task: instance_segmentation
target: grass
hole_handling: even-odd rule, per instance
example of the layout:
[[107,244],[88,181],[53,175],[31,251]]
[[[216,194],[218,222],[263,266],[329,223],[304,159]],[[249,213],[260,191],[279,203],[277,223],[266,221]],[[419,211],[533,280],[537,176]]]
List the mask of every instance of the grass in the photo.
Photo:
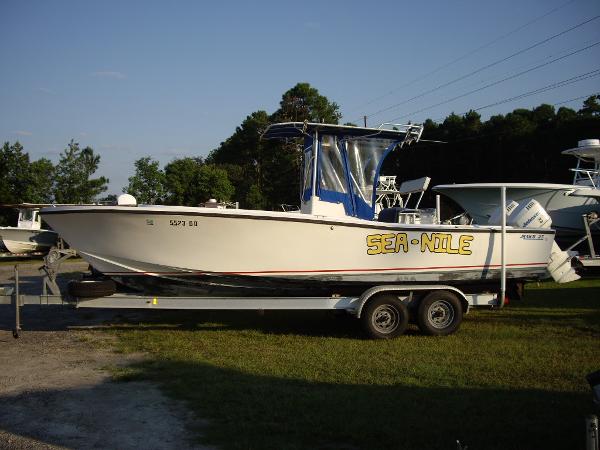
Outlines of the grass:
[[220,312],[162,313],[149,323],[123,325],[116,330],[120,351],[145,351],[149,357],[145,362],[115,372],[115,377],[124,381],[146,379],[160,383],[171,396],[186,401],[198,419],[199,440],[226,449],[389,449],[455,449],[457,440],[470,449],[584,448],[584,417],[592,411],[591,392],[583,376],[600,368],[600,280],[585,280],[559,288],[551,282],[528,287],[524,300],[499,311],[477,310],[467,315],[457,334],[440,338],[423,336],[415,329],[393,341],[373,341],[362,339],[355,320],[318,313],[269,312],[265,314]]

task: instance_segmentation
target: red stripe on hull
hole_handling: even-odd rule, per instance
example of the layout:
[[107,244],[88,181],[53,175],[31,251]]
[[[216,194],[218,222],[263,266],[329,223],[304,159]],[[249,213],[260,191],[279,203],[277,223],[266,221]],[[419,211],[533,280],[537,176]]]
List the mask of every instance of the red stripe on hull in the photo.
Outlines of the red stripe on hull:
[[[364,269],[342,269],[320,270],[278,270],[262,271],[240,272],[205,272],[199,271],[157,272],[103,272],[107,275],[161,275],[168,276],[207,275],[246,275],[251,276],[258,275],[281,274],[330,273],[348,273],[365,272],[369,273],[378,272],[401,271],[416,271],[439,270],[443,269],[448,270],[480,269],[501,268],[500,264],[495,265],[473,266],[441,266],[402,268]],[[548,263],[507,264],[506,267],[529,267],[536,266],[545,267]]]

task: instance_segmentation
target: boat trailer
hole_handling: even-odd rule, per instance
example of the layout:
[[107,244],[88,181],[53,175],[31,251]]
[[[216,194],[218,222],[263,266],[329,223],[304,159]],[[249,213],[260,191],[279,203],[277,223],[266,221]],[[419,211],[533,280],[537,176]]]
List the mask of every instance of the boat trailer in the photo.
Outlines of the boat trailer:
[[[61,264],[76,254],[75,250],[53,248],[44,259],[44,265],[39,270],[43,276],[42,293],[38,295],[22,294],[19,276],[19,264],[14,265],[14,286],[0,289],[0,304],[13,305],[15,317],[13,337],[18,338],[21,332],[21,307],[25,305],[61,305],[77,308],[148,309],[191,310],[330,310],[344,311],[362,320],[371,336],[378,338],[395,337],[388,335],[390,327],[401,327],[403,333],[410,314],[418,316],[420,326],[424,322],[429,334],[445,335],[455,331],[462,320],[462,315],[474,306],[500,307],[498,292],[466,293],[456,287],[441,284],[419,285],[385,285],[371,287],[357,297],[338,296],[322,297],[235,297],[159,296],[122,293],[96,297],[77,297],[61,292],[57,279]],[[425,299],[429,306],[427,311],[421,311]]]

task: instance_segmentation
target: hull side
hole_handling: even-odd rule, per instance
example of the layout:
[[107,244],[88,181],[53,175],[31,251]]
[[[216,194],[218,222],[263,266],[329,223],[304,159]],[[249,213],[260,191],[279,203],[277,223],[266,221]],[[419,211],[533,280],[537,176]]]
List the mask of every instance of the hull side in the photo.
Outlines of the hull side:
[[[420,226],[405,226],[366,221],[305,218],[299,214],[235,214],[209,213],[200,207],[197,213],[177,214],[170,209],[136,208],[121,211],[105,210],[54,213],[45,215],[44,219],[97,270],[130,286],[141,284],[192,286],[201,291],[212,293],[224,290],[245,289],[249,292],[265,291],[276,293],[311,289],[336,293],[375,284],[443,281],[450,284],[486,281],[498,278],[500,267],[500,235],[498,227]],[[534,230],[512,230],[507,236],[509,278],[545,278],[548,258],[554,235],[552,231]]]

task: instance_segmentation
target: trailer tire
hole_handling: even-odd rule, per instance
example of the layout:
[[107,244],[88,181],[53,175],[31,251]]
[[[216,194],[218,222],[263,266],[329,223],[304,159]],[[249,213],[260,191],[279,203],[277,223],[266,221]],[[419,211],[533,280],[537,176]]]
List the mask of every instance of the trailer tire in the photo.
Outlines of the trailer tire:
[[105,280],[91,280],[71,281],[68,285],[68,291],[71,296],[76,297],[100,297],[112,295],[116,292],[116,283],[112,280],[109,279]]
[[370,338],[379,339],[391,339],[399,336],[403,334],[408,324],[409,314],[406,305],[393,295],[380,295],[368,301],[363,310],[361,317],[365,331]]
[[424,334],[440,336],[452,334],[459,328],[463,315],[463,308],[458,298],[454,293],[444,290],[437,290],[429,293],[419,303],[417,314],[417,323],[419,328]]

